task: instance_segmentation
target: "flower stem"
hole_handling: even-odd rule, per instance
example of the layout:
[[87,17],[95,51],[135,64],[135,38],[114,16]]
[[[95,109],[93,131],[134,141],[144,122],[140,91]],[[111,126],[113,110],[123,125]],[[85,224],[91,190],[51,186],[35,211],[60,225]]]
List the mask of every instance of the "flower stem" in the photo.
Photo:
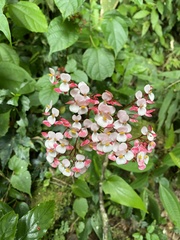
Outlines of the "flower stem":
[[99,187],[99,197],[100,211],[102,220],[103,228],[103,237],[102,239],[104,240],[108,240],[108,218],[104,205],[103,194],[103,190],[102,185],[105,178],[105,171],[107,167],[108,163],[108,157],[106,154],[106,156],[103,163],[102,168],[102,173],[100,178]]

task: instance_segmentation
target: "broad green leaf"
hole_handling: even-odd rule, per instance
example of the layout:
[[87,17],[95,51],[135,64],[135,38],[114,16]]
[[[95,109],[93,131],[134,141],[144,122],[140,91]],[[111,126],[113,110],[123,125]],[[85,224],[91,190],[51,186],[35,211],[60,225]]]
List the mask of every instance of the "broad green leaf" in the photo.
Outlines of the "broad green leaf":
[[48,27],[45,15],[42,12],[38,6],[34,3],[30,2],[20,1],[21,2],[16,2],[18,3],[8,5],[8,11],[12,19],[18,26],[23,27],[33,32],[46,32]]
[[13,210],[7,203],[0,201],[0,218],[7,213],[13,211]]
[[112,47],[116,55],[122,49],[124,45],[127,41],[127,33],[125,29],[123,28],[122,23],[123,20],[120,17],[116,16],[117,17],[111,16],[112,17],[108,16],[107,17],[103,19],[101,27],[104,34],[105,38],[110,46]]
[[149,21],[145,21],[143,24],[141,36],[144,36],[147,32],[150,26],[150,22]]
[[133,17],[135,19],[140,19],[145,17],[150,14],[150,12],[146,10],[140,10],[140,11],[136,13]]
[[83,55],[83,63],[84,69],[90,78],[94,80],[98,80],[101,81],[107,78],[107,77],[111,77],[113,73],[115,65],[114,57],[112,53],[104,48],[88,48]]
[[115,9],[117,5],[119,2],[119,0],[110,0],[112,1],[106,0],[102,0],[100,1],[101,3],[101,13],[105,13],[103,12],[109,11]]
[[7,38],[11,45],[11,35],[9,27],[8,21],[6,17],[3,13],[0,13],[0,24],[1,22],[0,27],[0,32],[1,30],[4,34],[6,38]]
[[28,194],[31,195],[30,191],[31,187],[31,176],[29,172],[30,171],[23,171],[25,172],[20,172],[20,173],[16,175],[14,173],[11,177],[10,182],[14,188],[18,190]]
[[92,194],[89,188],[89,187],[86,182],[80,179],[77,179],[73,185],[71,186],[72,188],[73,193],[77,196],[85,198],[93,196],[92,195]]
[[138,173],[140,174],[136,174],[136,179],[134,180],[133,181],[130,185],[133,189],[136,189],[143,188],[148,185],[148,174],[146,173],[142,174],[144,173]]
[[71,73],[76,71],[77,69],[77,61],[74,59],[70,59],[67,61],[67,65],[66,63],[65,68],[66,72]]
[[25,172],[27,170],[28,164],[27,162],[19,158],[15,155],[9,160],[8,166],[15,174],[19,175],[21,173]]
[[19,65],[19,57],[15,50],[10,46],[4,43],[0,43],[0,61],[5,62],[11,62],[17,65]]
[[78,83],[82,81],[88,83],[88,78],[85,72],[80,70],[76,70],[75,72],[71,74],[71,76],[72,80],[73,80]]
[[8,62],[0,62],[0,80],[1,78],[0,84],[0,88],[3,89],[8,89],[14,93],[26,94],[31,92],[34,91],[35,82],[31,77],[28,72],[27,72],[22,68],[12,63]]
[[62,15],[64,19],[71,15],[73,15],[77,12],[78,12],[80,7],[83,3],[86,0],[55,0],[55,3],[58,8],[62,14]]
[[158,22],[155,26],[154,31],[155,29],[156,34],[160,37],[164,36],[163,35],[162,28],[160,24]]
[[15,211],[11,211],[7,213],[2,217],[0,219],[0,239],[7,240],[14,240],[15,238],[16,231],[17,229],[18,215],[13,212]]
[[18,214],[20,218],[24,215],[28,213],[27,212],[29,211],[29,205],[25,202],[17,202],[14,210],[17,214],[18,212]]
[[0,3],[0,11],[1,13],[6,2],[6,0],[1,0]]
[[54,217],[55,204],[54,201],[47,201],[49,202],[44,202],[40,204],[36,207],[31,210],[19,220],[17,231],[16,239],[33,240],[42,239],[42,237],[46,234],[47,230],[51,225]]
[[180,143],[178,143],[173,149],[171,152],[165,155],[165,157],[163,159],[163,163],[169,166],[170,167],[175,165],[174,161],[172,159],[170,154],[171,153],[177,157],[178,158],[180,158]]
[[155,29],[155,27],[159,20],[159,16],[156,10],[154,8],[151,13],[151,20],[152,28]]
[[60,17],[56,17],[50,22],[47,34],[47,39],[50,46],[50,54],[54,53],[55,52],[60,51],[69,47],[75,43],[78,39],[78,37],[77,26],[73,23],[69,21],[62,21],[64,20]]
[[122,164],[118,165],[117,163],[112,163],[110,164],[116,167],[120,168],[124,170],[137,173],[141,173],[149,171],[154,165],[152,161],[149,161],[149,162],[144,170],[140,170],[139,171],[137,162],[133,162],[131,161],[126,164]]
[[52,86],[46,86],[46,88],[42,89],[39,93],[39,100],[43,106],[45,106],[49,104],[52,99],[53,104],[55,104],[58,100],[59,98],[59,94],[58,93],[54,91],[54,86],[50,85]]
[[102,238],[103,232],[102,234],[103,228],[102,219],[99,211],[98,211],[92,215],[91,220],[91,224],[93,228],[93,229],[98,237],[98,239],[103,240]]
[[0,133],[0,137],[4,136],[7,132],[9,128],[10,111],[8,111],[8,112],[0,114],[0,129],[1,129]]
[[160,197],[161,203],[162,201],[163,206],[167,212],[169,217],[171,220],[179,230],[180,228],[180,203],[177,198],[173,191],[169,188],[168,187],[161,184],[160,183],[159,191]]
[[107,180],[103,182],[103,190],[105,193],[106,194],[110,194],[110,199],[115,202],[129,207],[141,209],[141,210],[146,211],[146,209],[145,205],[142,200],[138,195],[128,183],[118,176],[114,175],[111,175]]
[[164,11],[164,4],[160,1],[162,0],[158,0],[156,5],[157,7],[158,12],[162,15]]
[[75,200],[73,204],[73,208],[74,210],[77,214],[79,216],[82,218],[84,218],[88,211],[88,204],[86,199],[84,198],[79,198]]
[[173,152],[170,152],[169,154],[171,158],[177,167],[178,166],[180,169],[180,158],[173,154]]

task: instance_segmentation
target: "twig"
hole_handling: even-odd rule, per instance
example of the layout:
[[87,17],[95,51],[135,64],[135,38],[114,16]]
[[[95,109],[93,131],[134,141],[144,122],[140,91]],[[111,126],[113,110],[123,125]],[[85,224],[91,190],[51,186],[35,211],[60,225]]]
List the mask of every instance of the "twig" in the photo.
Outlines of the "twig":
[[102,220],[103,228],[103,238],[101,239],[105,240],[108,240],[108,217],[104,206],[103,193],[102,185],[105,178],[105,171],[107,167],[108,163],[108,157],[106,154],[106,156],[103,163],[102,168],[102,173],[100,178],[99,187],[99,197],[100,211]]

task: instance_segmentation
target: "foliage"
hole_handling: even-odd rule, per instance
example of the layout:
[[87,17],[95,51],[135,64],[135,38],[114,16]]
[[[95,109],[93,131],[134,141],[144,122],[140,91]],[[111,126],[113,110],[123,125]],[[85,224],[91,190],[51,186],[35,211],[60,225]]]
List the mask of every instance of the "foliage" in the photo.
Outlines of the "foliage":
[[[50,97],[57,108],[68,117],[68,112],[63,103],[68,99],[64,96],[58,101],[59,95],[55,92],[47,74],[49,66],[61,72],[65,71],[71,74],[73,80],[78,83],[84,81],[90,85],[93,93],[101,93],[106,90],[111,91],[116,99],[125,105],[132,100],[137,89],[142,89],[147,84],[152,85],[155,90],[156,100],[156,113],[150,123],[148,118],[144,117],[142,121],[134,124],[138,131],[145,124],[151,124],[158,133],[157,146],[155,153],[151,157],[147,168],[141,172],[133,165],[125,165],[113,166],[113,163],[109,164],[103,184],[105,208],[108,214],[110,224],[108,229],[109,239],[127,239],[131,237],[135,239],[165,239],[164,230],[171,240],[173,234],[179,234],[179,218],[180,212],[178,199],[180,180],[179,162],[180,157],[179,142],[180,138],[179,119],[180,61],[180,45],[178,33],[180,29],[180,4],[178,0],[160,0],[156,1],[138,0],[89,0],[61,0],[29,0],[24,1],[12,0],[0,0],[0,128],[0,213],[1,223],[0,239],[66,239],[70,236],[76,236],[80,239],[102,239],[102,221],[99,209],[99,193],[98,184],[100,180],[102,165],[102,159],[92,155],[92,163],[87,173],[74,181],[62,179],[58,171],[51,169],[45,159],[45,149],[41,132],[48,129],[42,125],[44,108],[49,102]],[[61,189],[63,184],[69,186],[63,193],[73,192],[68,198],[67,204],[61,211],[61,215],[57,209],[54,217],[54,205],[52,201],[46,202],[45,197],[40,205],[34,206],[32,202],[38,186],[49,190],[51,185],[56,185]],[[127,193],[134,197],[135,201],[131,204]],[[171,220],[173,232],[166,228]],[[136,201],[141,202],[141,207],[136,210]],[[164,208],[168,214],[168,217],[161,214]],[[32,216],[40,223],[31,221]],[[7,223],[9,227],[8,233],[6,229]],[[57,187],[54,192],[58,193]]]

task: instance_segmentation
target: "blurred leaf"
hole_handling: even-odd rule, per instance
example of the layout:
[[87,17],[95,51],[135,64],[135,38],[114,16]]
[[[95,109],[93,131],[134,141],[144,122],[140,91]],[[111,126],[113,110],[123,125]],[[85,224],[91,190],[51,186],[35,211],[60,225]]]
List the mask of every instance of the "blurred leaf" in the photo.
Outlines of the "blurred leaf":
[[66,72],[71,73],[76,71],[77,69],[77,63],[75,59],[69,59],[67,62],[66,66],[65,67]]
[[113,73],[115,65],[114,61],[114,57],[112,53],[104,48],[88,48],[83,55],[83,65],[85,70],[90,78],[94,80],[98,80],[101,81],[107,78],[107,77],[111,77]]
[[[7,240],[14,240],[15,238],[16,231],[17,229],[18,215],[13,212],[15,211],[12,211],[7,213],[2,217],[0,219],[0,239]],[[8,227],[8,232],[7,229],[7,225]]]
[[154,196],[153,192],[152,192],[149,190],[147,190],[148,196],[148,211],[152,218],[156,220],[158,224],[160,221],[161,215],[160,211],[159,204]]
[[150,26],[150,22],[149,21],[145,21],[143,24],[141,36],[144,36],[147,32],[148,31]]
[[31,190],[31,176],[29,172],[30,171],[26,171],[22,172],[19,172],[21,173],[17,175],[13,174],[11,177],[10,182],[14,188],[18,190],[28,194],[31,195],[30,188]]
[[140,209],[146,212],[146,208],[142,200],[137,194],[131,187],[128,183],[118,176],[115,175],[111,175],[107,180],[103,182],[103,190],[105,193],[106,194],[110,194],[110,199],[115,202],[126,206]]
[[7,132],[9,128],[10,113],[10,111],[8,111],[8,112],[0,114],[0,127],[1,131],[0,133],[0,137],[4,136]]
[[80,70],[76,70],[75,72],[71,74],[71,76],[72,80],[73,80],[78,83],[81,82],[89,83],[88,82],[88,78],[85,72]]
[[159,17],[157,12],[154,8],[151,13],[151,20],[152,28],[155,29],[155,27],[159,20]]
[[136,13],[133,17],[135,19],[140,19],[145,17],[150,14],[150,12],[146,10],[140,10],[140,11]]
[[54,201],[47,201],[49,202],[44,202],[40,204],[36,207],[31,210],[19,220],[17,230],[16,240],[20,239],[33,240],[42,239],[42,237],[46,234],[47,230],[51,225],[54,217],[55,204]]
[[172,124],[170,129],[168,130],[167,137],[165,143],[165,149],[169,149],[173,146],[175,138],[174,127],[173,129],[173,124]]
[[77,11],[78,13],[78,11],[80,7],[83,3],[86,0],[55,0],[55,3],[58,8],[62,14],[62,15],[64,19],[71,15],[74,15]]
[[0,88],[8,89],[14,93],[19,92],[17,93],[26,94],[32,92],[34,89],[35,82],[27,72],[22,68],[12,63],[8,62],[0,62],[0,80],[1,78],[0,84]]
[[130,185],[133,189],[137,189],[142,188],[146,186],[148,182],[148,174],[146,173],[142,174],[144,173],[138,173],[140,174],[136,174],[136,179],[134,180],[133,181]]
[[0,24],[1,22],[0,27],[0,31],[1,31],[3,32],[5,36],[8,40],[10,43],[11,45],[11,35],[9,27],[9,25],[8,21],[6,17],[3,13],[0,12]]
[[154,28],[155,31],[158,36],[161,37],[163,36],[162,28],[160,24],[158,23],[157,23]]
[[106,0],[101,0],[100,3],[101,1],[101,5],[102,13],[103,13],[107,11],[109,11],[115,9],[119,1],[120,0],[110,0],[112,1]]
[[13,210],[7,203],[0,201],[0,218],[7,213],[13,211]]
[[12,152],[13,148],[12,137],[13,137],[11,133],[9,131],[5,136],[0,138],[0,153],[1,165],[3,169],[4,169],[7,163],[8,162]]
[[14,4],[9,4],[8,7],[8,11],[12,19],[18,26],[26,28],[30,31],[35,32],[46,32],[48,27],[45,15],[42,12],[38,6],[34,3],[30,2],[21,1]]
[[29,205],[25,202],[17,202],[17,203],[14,210],[19,216],[20,219],[23,215],[27,214],[28,210],[29,212]]
[[91,224],[93,228],[93,229],[100,240],[104,240],[102,238],[103,233],[102,235],[102,221],[101,216],[99,211],[98,211],[92,215],[91,220]]
[[19,158],[15,155],[9,160],[9,161],[8,165],[11,170],[15,172],[14,173],[18,175],[19,174],[25,172],[27,170],[28,164],[27,162]]
[[79,35],[78,37],[77,26],[73,23],[66,20],[65,22],[61,17],[56,17],[50,22],[47,34],[47,39],[50,46],[50,54],[67,48],[74,44],[78,39]]
[[76,179],[75,183],[71,186],[72,188],[73,193],[77,196],[85,198],[93,196],[92,195],[92,194],[89,188],[89,187],[86,182],[80,179]]
[[0,5],[0,11],[1,13],[6,3],[6,0],[1,0]]
[[175,164],[172,159],[170,154],[171,153],[177,157],[180,158],[180,143],[178,143],[173,149],[171,152],[165,155],[165,157],[163,159],[163,163],[169,166],[174,166]]
[[86,199],[84,198],[78,198],[77,200],[76,198],[73,204],[73,209],[77,214],[79,216],[84,219],[84,218],[88,211],[88,204]]
[[174,152],[170,152],[169,154],[171,157],[171,158],[177,167],[178,166],[180,169],[180,157],[177,157],[177,156],[172,153]]
[[171,220],[179,230],[180,228],[180,203],[177,198],[175,194],[168,187],[161,184],[160,183],[159,191],[160,197],[161,203],[162,201],[163,206],[167,212],[169,217]]
[[8,45],[4,43],[0,43],[0,61],[5,62],[11,62],[17,65],[19,65],[19,57],[15,50],[11,47]]
[[128,38],[127,33],[124,28],[123,29],[122,22],[123,20],[119,17],[118,16],[114,17],[113,15],[107,15],[107,17],[105,16],[102,22],[102,25],[101,25],[105,38],[110,46],[112,47],[116,55],[122,49]]
[[167,117],[165,121],[165,127],[167,130],[171,128],[170,127],[173,122],[175,115],[177,112],[177,111],[179,104],[179,100],[177,96],[176,99],[172,101],[168,109],[167,113]]

